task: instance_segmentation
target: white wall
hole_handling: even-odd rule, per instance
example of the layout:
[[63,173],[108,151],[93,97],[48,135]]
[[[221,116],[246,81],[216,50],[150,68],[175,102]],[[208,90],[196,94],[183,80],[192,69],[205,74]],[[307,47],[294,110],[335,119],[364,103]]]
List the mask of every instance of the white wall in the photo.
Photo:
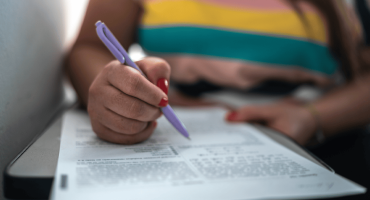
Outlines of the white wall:
[[76,38],[82,22],[88,2],[88,0],[65,0],[63,1],[64,5],[65,15],[64,17],[65,21],[65,34],[64,45],[64,49],[67,50],[72,46]]
[[72,43],[82,18],[87,1],[83,0],[76,1],[70,0],[24,0],[20,1],[14,0],[0,0],[0,170],[1,174],[0,187],[0,199],[3,199],[2,173],[5,167],[32,139],[36,134],[40,132],[57,108],[62,102],[63,96],[61,80],[62,74],[61,62],[63,54]]

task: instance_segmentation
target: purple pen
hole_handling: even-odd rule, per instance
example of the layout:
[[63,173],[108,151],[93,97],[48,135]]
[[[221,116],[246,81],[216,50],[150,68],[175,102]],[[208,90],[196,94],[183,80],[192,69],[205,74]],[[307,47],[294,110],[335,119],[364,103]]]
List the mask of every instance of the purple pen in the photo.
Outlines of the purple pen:
[[[110,31],[105,24],[100,21],[99,21],[95,24],[96,26],[96,30],[99,37],[111,52],[121,63],[121,64],[125,64],[136,69],[137,70],[145,77],[146,77],[142,71],[140,69],[131,59],[128,55],[124,48],[122,46]],[[168,106],[161,108],[162,111],[164,115],[171,124],[185,137],[189,139],[189,134],[186,129],[182,122],[178,119],[170,105],[166,105]]]

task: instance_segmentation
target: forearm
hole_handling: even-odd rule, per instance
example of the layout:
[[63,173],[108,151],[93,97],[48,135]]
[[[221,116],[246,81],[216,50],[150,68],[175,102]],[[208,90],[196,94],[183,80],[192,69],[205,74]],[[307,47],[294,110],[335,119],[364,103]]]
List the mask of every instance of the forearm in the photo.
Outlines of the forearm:
[[110,62],[114,58],[109,51],[100,40],[96,33],[94,24],[99,20],[107,24],[112,32],[116,35],[119,42],[127,49],[134,41],[135,32],[141,11],[140,5],[138,1],[124,0],[90,0],[80,32],[75,44],[66,61],[66,66],[69,76],[81,102],[85,105],[87,105],[89,87],[97,75],[101,72],[102,68]]
[[369,123],[370,123],[370,74],[357,79],[345,86],[339,88],[328,94],[318,101],[313,104],[319,114],[320,125],[325,135],[326,136],[330,136],[341,131],[350,129],[351,128]]
[[76,43],[69,55],[67,59],[66,65],[68,74],[73,85],[77,93],[82,104],[87,105],[89,88],[91,84],[95,78],[100,72],[105,65],[115,58],[111,54],[104,46],[100,46],[92,44],[80,44]]

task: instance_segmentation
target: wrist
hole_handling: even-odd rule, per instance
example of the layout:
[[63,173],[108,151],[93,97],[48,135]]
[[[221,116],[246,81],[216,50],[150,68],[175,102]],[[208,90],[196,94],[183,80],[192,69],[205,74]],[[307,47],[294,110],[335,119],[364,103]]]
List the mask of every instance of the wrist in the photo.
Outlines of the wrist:
[[301,124],[300,130],[302,137],[304,134],[305,141],[310,141],[314,136],[315,132],[317,129],[318,128],[317,123],[315,119],[311,113],[303,106],[299,106],[299,112],[298,110],[299,115],[297,116],[302,125]]
[[310,103],[307,103],[303,108],[308,112],[310,116],[310,120],[314,122],[313,124],[314,124],[312,129],[313,129],[312,139],[319,143],[323,143],[325,139],[325,137],[323,133],[320,117],[320,115],[318,111],[314,105]]

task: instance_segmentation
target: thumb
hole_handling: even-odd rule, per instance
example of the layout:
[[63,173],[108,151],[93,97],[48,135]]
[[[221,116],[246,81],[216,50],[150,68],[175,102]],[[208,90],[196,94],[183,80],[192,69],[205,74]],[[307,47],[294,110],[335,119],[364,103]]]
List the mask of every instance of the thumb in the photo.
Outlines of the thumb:
[[266,106],[247,106],[240,109],[230,112],[226,115],[226,120],[229,121],[235,122],[254,121],[266,121],[270,119],[271,118],[270,109]]
[[156,85],[166,94],[168,93],[169,80],[170,76],[170,72],[171,72],[169,64],[164,60],[159,58],[152,57],[148,57],[135,63],[138,65],[138,66],[143,72],[147,77],[149,81]]

